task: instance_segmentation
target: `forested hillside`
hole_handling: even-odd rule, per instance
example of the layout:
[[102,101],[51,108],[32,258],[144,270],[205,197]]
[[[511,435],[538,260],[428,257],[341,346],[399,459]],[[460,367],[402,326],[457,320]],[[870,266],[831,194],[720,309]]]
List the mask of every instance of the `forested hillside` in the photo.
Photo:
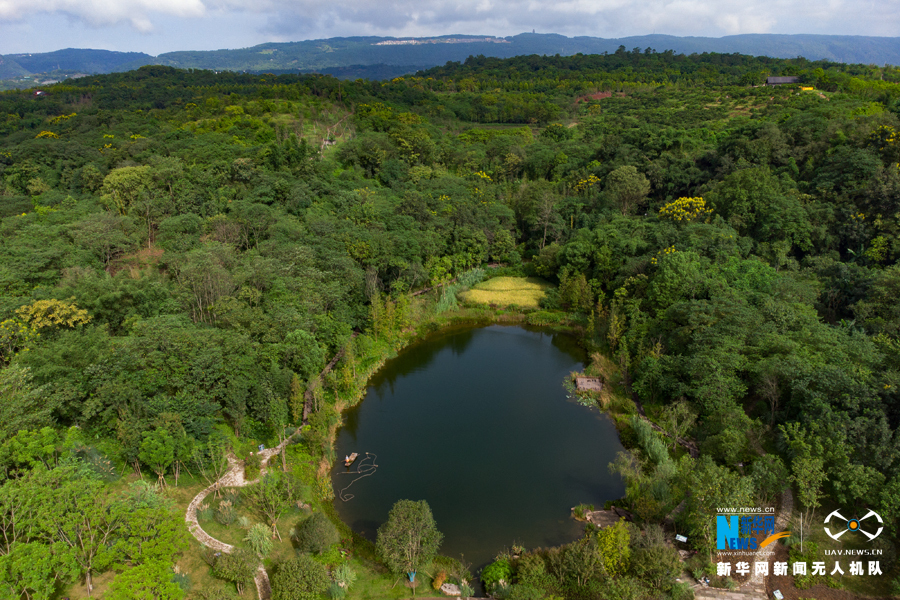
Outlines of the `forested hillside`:
[[836,35],[746,34],[720,37],[682,37],[658,34],[617,38],[602,38],[586,36],[569,37],[557,34],[534,32],[504,37],[461,35],[448,35],[424,38],[348,37],[265,43],[246,48],[197,51],[176,50],[153,56],[144,53],[70,48],[51,52],[10,54],[0,57],[0,89],[30,87],[46,80],[60,81],[72,76],[125,71],[145,65],[156,64],[188,69],[206,69],[294,74],[314,72],[333,75],[341,79],[388,79],[452,61],[461,61],[472,55],[505,58],[535,54],[539,55],[612,54],[619,49],[648,48],[688,55],[705,53],[758,55],[779,58],[803,57],[813,60],[880,65],[900,65],[900,38]]
[[[885,519],[883,577],[862,591],[888,595],[900,522],[900,165],[900,69],[714,54],[699,56],[622,50],[606,56],[475,58],[388,81],[340,81],[328,76],[254,75],[149,67],[0,96],[0,586],[7,598],[86,597],[93,582],[102,598],[131,598],[141,584],[161,598],[220,598],[249,584],[247,569],[204,553],[188,536],[182,513],[229,451],[252,465],[258,444],[273,447],[300,426],[306,401],[310,421],[282,456],[295,521],[303,503],[334,518],[329,478],[334,428],[371,371],[400,345],[460,309],[451,293],[412,294],[498,262],[506,275],[535,275],[555,284],[529,323],[568,323],[587,347],[615,365],[623,387],[662,415],[676,405],[692,416],[682,435],[697,441],[699,459],[671,450],[636,424],[619,423],[632,454],[616,466],[628,483],[627,505],[644,529],[622,534],[632,554],[617,555],[597,536],[505,565],[521,597],[614,598],[679,597],[677,554],[649,532],[684,500],[676,519],[708,569],[716,542],[711,523],[717,506],[764,506],[792,485],[802,510],[875,509]],[[318,549],[313,563],[339,567],[351,547],[366,586],[381,576],[374,550],[338,522],[341,540]],[[283,524],[268,566],[278,598],[300,568],[323,594],[331,578],[297,558]],[[204,513],[212,527],[237,527],[231,499]],[[797,75],[801,85],[762,87],[768,75]],[[324,381],[317,376],[332,356],[347,351]],[[266,557],[248,524],[247,547]],[[504,311],[468,308],[483,321]],[[265,530],[279,521],[259,508]]]

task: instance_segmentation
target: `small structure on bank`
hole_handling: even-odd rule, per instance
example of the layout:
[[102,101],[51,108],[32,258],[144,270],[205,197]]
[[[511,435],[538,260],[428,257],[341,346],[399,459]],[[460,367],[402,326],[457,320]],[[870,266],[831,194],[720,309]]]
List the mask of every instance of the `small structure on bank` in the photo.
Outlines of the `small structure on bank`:
[[577,391],[601,391],[603,386],[601,378],[595,377],[591,377],[577,376],[575,379]]
[[601,529],[614,525],[620,520],[633,521],[633,517],[632,513],[619,507],[614,506],[609,510],[584,511],[584,520],[596,526]]

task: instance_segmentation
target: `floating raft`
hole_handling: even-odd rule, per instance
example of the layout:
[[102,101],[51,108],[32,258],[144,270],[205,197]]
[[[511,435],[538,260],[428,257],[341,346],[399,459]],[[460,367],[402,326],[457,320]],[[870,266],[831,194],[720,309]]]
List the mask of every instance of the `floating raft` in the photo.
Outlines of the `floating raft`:
[[352,453],[350,456],[345,459],[345,466],[348,467],[352,465],[354,461],[358,458],[358,453]]
[[601,378],[593,377],[576,377],[576,389],[579,391],[601,391],[603,386]]

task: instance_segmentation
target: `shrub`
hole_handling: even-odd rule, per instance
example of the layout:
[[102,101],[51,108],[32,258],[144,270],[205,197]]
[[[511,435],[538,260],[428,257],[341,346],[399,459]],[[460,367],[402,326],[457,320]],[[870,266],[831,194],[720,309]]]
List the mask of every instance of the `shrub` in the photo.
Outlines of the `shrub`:
[[552,576],[547,572],[546,565],[543,558],[538,554],[528,554],[519,559],[517,569],[517,582],[545,589],[551,586],[554,582]]
[[318,563],[308,556],[302,554],[280,564],[271,579],[272,591],[272,600],[317,600],[320,595],[328,590],[330,581],[325,566]]
[[215,513],[215,520],[219,523],[226,526],[232,524],[236,518],[236,514],[232,503],[226,499],[219,502],[219,506]]
[[558,577],[561,582],[573,582],[579,587],[583,587],[589,581],[602,572],[603,567],[598,550],[596,540],[592,535],[576,541],[561,548],[559,553],[554,556],[553,565]]
[[207,521],[213,518],[214,514],[214,511],[210,505],[206,503],[202,503],[198,508],[196,514],[198,521]]
[[337,582],[333,582],[328,589],[328,596],[333,599],[337,600],[341,600],[346,597],[347,593],[347,589],[343,587]]
[[486,591],[492,594],[501,581],[508,583],[512,580],[512,570],[509,562],[503,558],[490,564],[484,568],[481,574],[481,579]]
[[236,507],[240,505],[243,497],[240,489],[236,488],[226,488],[222,493],[222,498],[231,502],[232,506]]
[[299,552],[321,553],[340,540],[339,534],[336,528],[324,513],[318,512],[313,514],[298,525],[295,532],[295,541]]
[[357,574],[348,564],[342,563],[333,570],[333,577],[336,583],[340,584],[344,588],[349,589],[357,579]]
[[681,564],[679,556],[675,549],[662,545],[654,545],[654,546],[637,549],[632,555],[631,563],[633,571],[638,577],[657,589],[661,589],[668,582],[672,581],[681,571]]
[[447,572],[444,570],[440,570],[433,579],[432,586],[434,590],[439,590],[446,580],[447,578]]
[[630,557],[630,532],[624,520],[620,520],[616,523],[597,532],[597,544],[606,575],[615,576],[622,574],[627,570]]
[[244,588],[252,584],[256,571],[258,563],[258,558],[248,551],[239,549],[234,552],[229,554],[224,553],[216,558],[213,571],[216,577],[235,583],[239,594],[243,594]]
[[461,593],[461,597],[466,598],[472,597],[474,594],[474,589],[467,583],[461,583],[459,587]]
[[250,528],[244,540],[248,542],[250,546],[257,555],[263,558],[271,552],[273,545],[271,534],[271,530],[265,525],[257,523]]
[[251,452],[244,460],[244,476],[246,481],[251,481],[259,477],[261,468],[261,461],[259,454]]
[[576,518],[584,520],[587,512],[594,511],[594,504],[582,504],[584,503],[578,505],[573,509],[573,513]]
[[690,584],[683,582],[675,583],[669,593],[671,600],[694,600],[694,591]]
[[646,591],[636,578],[624,576],[617,577],[607,577],[603,583],[603,591],[600,597],[606,600],[638,600],[646,597]]
[[545,598],[545,591],[539,588],[526,584],[516,584],[510,587],[508,598],[510,600],[541,600]]

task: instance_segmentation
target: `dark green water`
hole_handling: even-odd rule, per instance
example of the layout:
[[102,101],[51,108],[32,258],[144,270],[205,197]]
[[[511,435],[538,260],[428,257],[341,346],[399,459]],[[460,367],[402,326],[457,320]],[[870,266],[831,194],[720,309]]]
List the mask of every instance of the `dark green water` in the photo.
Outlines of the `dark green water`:
[[[462,554],[476,569],[491,561],[496,553],[516,542],[529,548],[562,544],[577,539],[583,527],[570,517],[570,509],[580,503],[601,504],[624,495],[624,484],[606,467],[622,449],[613,423],[602,413],[569,400],[561,382],[571,371],[583,369],[584,354],[571,337],[515,327],[492,326],[440,334],[405,350],[373,378],[363,403],[345,413],[345,423],[338,433],[336,448],[340,459],[353,452],[377,454],[377,469],[372,476],[358,480],[346,491],[356,496],[348,501],[334,500],[340,516],[355,530],[371,540],[397,499],[427,500],[444,539],[440,553],[458,558]],[[336,494],[355,478],[340,462],[332,471]]]

